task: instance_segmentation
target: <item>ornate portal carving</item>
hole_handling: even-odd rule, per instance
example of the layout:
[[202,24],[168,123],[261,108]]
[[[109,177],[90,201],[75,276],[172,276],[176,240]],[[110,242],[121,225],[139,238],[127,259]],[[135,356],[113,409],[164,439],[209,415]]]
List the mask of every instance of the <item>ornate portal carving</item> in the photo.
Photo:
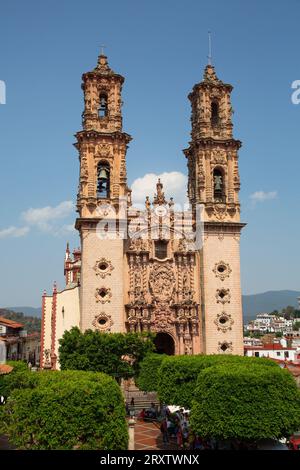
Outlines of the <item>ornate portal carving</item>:
[[155,263],[152,267],[151,272],[149,279],[149,284],[152,297],[154,301],[172,301],[173,295],[175,288],[175,276],[172,267],[168,264]]

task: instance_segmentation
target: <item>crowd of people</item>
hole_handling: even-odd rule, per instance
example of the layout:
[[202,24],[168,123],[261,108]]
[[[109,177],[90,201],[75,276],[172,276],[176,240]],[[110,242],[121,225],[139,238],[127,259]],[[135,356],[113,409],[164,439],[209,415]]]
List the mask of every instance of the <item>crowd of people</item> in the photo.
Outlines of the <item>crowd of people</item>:
[[193,433],[190,428],[189,417],[189,412],[181,408],[173,412],[167,407],[163,405],[162,412],[162,419],[160,424],[160,428],[163,438],[163,443],[167,446],[172,439],[176,439],[177,447],[179,449],[193,450],[196,449],[200,450],[211,449],[214,443],[203,439]]

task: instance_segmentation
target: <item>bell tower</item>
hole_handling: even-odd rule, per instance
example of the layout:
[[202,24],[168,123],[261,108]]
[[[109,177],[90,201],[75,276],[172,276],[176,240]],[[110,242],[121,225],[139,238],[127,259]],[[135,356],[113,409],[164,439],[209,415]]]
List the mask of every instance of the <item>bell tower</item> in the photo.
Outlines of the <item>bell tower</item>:
[[183,151],[187,159],[188,171],[188,196],[192,206],[203,205],[204,239],[203,246],[199,253],[202,305],[203,341],[206,354],[223,353],[243,354],[243,340],[240,277],[240,232],[245,224],[240,223],[240,207],[239,198],[240,182],[238,164],[238,152],[242,142],[233,138],[231,95],[232,86],[219,80],[213,66],[210,64],[205,67],[203,80],[195,85],[189,96],[192,108],[191,121],[192,126],[190,147]]
[[[126,169],[126,153],[131,137],[122,130],[122,99],[121,95],[124,78],[109,67],[107,57],[102,53],[98,58],[97,66],[91,71],[82,75],[82,88],[84,95],[84,110],[82,116],[82,123],[83,129],[76,134],[77,141],[75,145],[79,152],[80,172],[77,202],[77,209],[79,216],[75,222],[81,238],[82,256],[80,295],[81,329],[84,330],[88,328],[113,331],[123,331],[124,320],[120,312],[124,311],[123,292],[123,270],[124,242],[118,231],[122,210],[122,200],[130,200],[130,191],[127,186]],[[107,237],[103,239],[99,233],[99,227],[104,220],[108,221],[108,225],[113,226],[113,234],[108,227]]]

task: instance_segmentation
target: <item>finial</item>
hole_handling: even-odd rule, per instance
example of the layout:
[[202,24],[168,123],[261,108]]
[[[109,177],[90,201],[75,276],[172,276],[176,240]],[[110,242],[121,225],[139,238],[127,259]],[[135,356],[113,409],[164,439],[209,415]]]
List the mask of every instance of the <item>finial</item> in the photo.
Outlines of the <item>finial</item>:
[[208,31],[208,57],[207,55],[208,61],[208,65],[212,65],[212,54],[211,37],[211,31]]
[[105,45],[101,45],[100,47],[101,51],[101,55],[105,55],[104,50],[104,49],[106,46]]

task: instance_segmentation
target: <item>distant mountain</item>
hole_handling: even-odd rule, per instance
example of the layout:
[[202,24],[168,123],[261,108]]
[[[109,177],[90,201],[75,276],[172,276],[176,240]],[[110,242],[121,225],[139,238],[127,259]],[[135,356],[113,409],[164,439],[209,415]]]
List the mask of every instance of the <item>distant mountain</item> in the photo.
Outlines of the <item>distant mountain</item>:
[[41,317],[41,308],[27,307],[26,306],[24,307],[20,306],[22,307],[3,307],[6,308],[8,310],[16,312],[20,312],[24,313],[25,316]]
[[258,294],[250,295],[246,295],[242,296],[244,321],[245,323],[255,318],[256,314],[261,313],[269,313],[275,310],[281,310],[289,305],[294,307],[298,307],[297,297],[300,297],[300,291],[284,290],[280,291],[270,291]]

